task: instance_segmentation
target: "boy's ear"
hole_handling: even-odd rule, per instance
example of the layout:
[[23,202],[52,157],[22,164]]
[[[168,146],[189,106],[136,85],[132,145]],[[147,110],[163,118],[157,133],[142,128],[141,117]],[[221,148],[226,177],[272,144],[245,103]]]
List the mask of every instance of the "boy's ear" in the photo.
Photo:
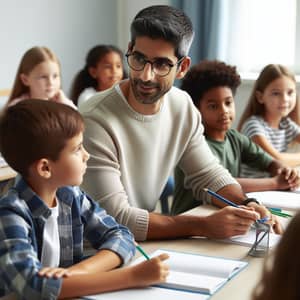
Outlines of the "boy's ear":
[[28,79],[26,74],[22,73],[20,75],[20,79],[25,86],[28,86]]
[[176,78],[176,79],[180,79],[184,77],[188,70],[191,64],[191,58],[187,56],[186,56],[180,64],[177,71]]
[[256,91],[255,94],[256,98],[258,102],[258,103],[263,104],[262,93],[260,91]]
[[40,176],[46,179],[50,178],[51,176],[51,170],[50,163],[48,159],[43,158],[39,160],[38,160],[36,164],[36,170]]

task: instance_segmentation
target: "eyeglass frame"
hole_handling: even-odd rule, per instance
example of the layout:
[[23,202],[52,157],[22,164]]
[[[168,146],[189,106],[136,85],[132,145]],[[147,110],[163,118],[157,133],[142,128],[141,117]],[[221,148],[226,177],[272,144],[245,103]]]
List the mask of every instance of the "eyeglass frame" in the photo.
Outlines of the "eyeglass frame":
[[183,60],[186,56],[181,57],[176,63],[171,63],[167,62],[167,64],[169,67],[169,69],[167,73],[163,75],[158,74],[154,71],[155,69],[153,66],[153,64],[155,64],[157,60],[151,61],[147,59],[143,58],[144,62],[144,64],[142,68],[140,69],[136,69],[131,66],[129,62],[129,57],[134,55],[136,53],[131,53],[127,52],[125,55],[127,62],[128,65],[132,70],[137,71],[143,71],[147,63],[149,63],[151,66],[151,71],[156,75],[160,77],[164,77],[168,75],[171,71],[171,70],[174,66],[178,66]]

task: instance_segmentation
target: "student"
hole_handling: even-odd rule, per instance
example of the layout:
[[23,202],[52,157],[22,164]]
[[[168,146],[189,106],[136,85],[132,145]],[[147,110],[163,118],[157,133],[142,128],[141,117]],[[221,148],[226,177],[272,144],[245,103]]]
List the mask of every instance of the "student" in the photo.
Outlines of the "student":
[[[169,270],[163,263],[167,255],[160,256],[135,266],[119,269],[115,268],[128,262],[135,253],[134,238],[127,228],[119,224],[83,192],[76,186],[81,183],[89,155],[82,146],[83,120],[77,111],[66,105],[35,99],[29,99],[7,108],[0,121],[0,143],[1,151],[8,164],[21,175],[14,187],[0,200],[0,297],[12,293],[21,299],[51,299],[77,297],[107,291],[148,285],[164,281]],[[83,237],[87,239],[97,251],[95,255],[83,261]]]
[[253,292],[253,300],[279,300],[283,299],[296,300],[300,299],[300,288],[299,281],[300,261],[299,257],[300,245],[299,239],[300,231],[300,213],[297,213],[290,222],[287,228],[274,252],[265,262],[262,278]]
[[19,65],[12,90],[12,91],[8,100],[7,105],[8,106],[14,105],[20,101],[33,98],[36,99],[50,100],[56,102],[63,103],[75,108],[73,102],[65,96],[64,92],[61,89],[61,75],[60,64],[55,54],[49,49],[45,47],[33,47],[24,54]]
[[86,59],[86,63],[83,69],[76,75],[71,88],[71,98],[77,106],[78,106],[87,100],[97,92],[105,90],[112,87],[113,85],[126,77],[126,73],[123,64],[123,52],[115,46],[111,45],[99,45],[92,48],[88,53]]
[[[231,128],[233,122],[235,118],[235,107],[234,98],[237,88],[241,82],[240,77],[236,70],[236,68],[219,61],[204,61],[192,67],[183,80],[181,88],[187,92],[191,97],[196,108],[200,111],[204,128],[204,134],[210,148],[224,167],[228,169],[231,174],[240,184],[244,192],[248,192],[270,190],[283,190],[296,188],[300,184],[300,180],[297,170],[290,168],[285,168],[279,161],[275,160],[247,137],[241,134],[237,131]],[[184,188],[184,172],[177,166],[175,173],[175,189],[174,200],[172,206],[172,214],[177,214],[199,205],[201,203],[193,198],[192,190]],[[254,166],[272,176],[268,178],[241,178],[240,173],[242,163],[250,166]]]
[[[129,79],[121,82],[113,88],[97,94],[81,106],[80,110],[84,117],[86,126],[84,143],[91,155],[82,187],[89,193],[112,215],[121,223],[129,227],[137,240],[185,237],[195,235],[213,237],[225,237],[245,233],[254,221],[261,216],[270,215],[268,211],[252,199],[248,202],[239,185],[224,167],[219,165],[204,139],[200,116],[187,93],[173,87],[174,80],[182,78],[190,67],[190,59],[188,53],[193,37],[193,29],[190,19],[180,10],[170,6],[158,5],[145,8],[136,15],[131,25],[131,38],[126,56],[130,70]],[[166,216],[153,212],[169,176],[177,163],[185,171],[187,187],[193,189],[194,196],[198,199],[214,203],[221,206],[220,202],[203,192],[203,188],[209,188],[234,201],[239,204],[247,204],[256,210],[227,207],[207,217],[193,216]],[[276,220],[275,230],[280,231],[279,225]]]
[[[289,144],[293,141],[300,142],[300,127],[289,117],[297,107],[298,103],[296,92],[296,83],[295,76],[285,67],[281,65],[270,64],[263,69],[255,83],[246,108],[241,118],[238,129],[259,145],[274,158],[289,166],[295,166],[300,165],[300,153],[286,153]],[[255,170],[245,168],[245,172],[249,174],[255,173]]]

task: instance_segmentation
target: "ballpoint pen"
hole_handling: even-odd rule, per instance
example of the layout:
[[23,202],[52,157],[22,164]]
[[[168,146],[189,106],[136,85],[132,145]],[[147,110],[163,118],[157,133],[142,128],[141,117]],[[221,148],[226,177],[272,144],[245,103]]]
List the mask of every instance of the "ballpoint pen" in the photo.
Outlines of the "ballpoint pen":
[[[221,201],[231,206],[238,208],[240,208],[240,206],[233,202],[214,192],[209,189],[205,188],[203,190],[211,195],[215,197]],[[263,223],[269,220],[269,216],[268,218],[267,216],[257,220],[256,222]]]

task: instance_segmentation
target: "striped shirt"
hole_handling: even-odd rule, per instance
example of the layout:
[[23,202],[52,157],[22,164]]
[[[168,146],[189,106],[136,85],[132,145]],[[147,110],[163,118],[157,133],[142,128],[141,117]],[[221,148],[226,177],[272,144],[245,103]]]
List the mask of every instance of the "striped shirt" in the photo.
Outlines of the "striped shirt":
[[[19,299],[57,299],[63,279],[48,278],[38,276],[38,272],[42,267],[41,258],[43,235],[45,223],[51,213],[49,208],[30,188],[23,179],[19,177],[14,187],[9,190],[8,194],[0,199],[0,297],[14,292]],[[96,250],[107,249],[117,253],[125,264],[135,255],[135,248],[132,235],[127,228],[119,224],[83,192],[77,187],[64,187],[57,190],[57,198],[59,202],[59,209],[58,224],[60,244],[60,267],[68,267],[83,260],[83,238],[87,239]]]
[[[282,152],[287,151],[288,146],[300,133],[300,127],[288,117],[282,119],[279,125],[279,128],[271,128],[265,120],[260,116],[255,115],[250,117],[244,124],[242,128],[241,132],[251,138],[255,136],[264,136],[272,145],[277,151]],[[259,172],[258,170],[251,168],[247,166],[243,165],[242,167],[241,174],[242,177],[267,177],[269,174]]]

